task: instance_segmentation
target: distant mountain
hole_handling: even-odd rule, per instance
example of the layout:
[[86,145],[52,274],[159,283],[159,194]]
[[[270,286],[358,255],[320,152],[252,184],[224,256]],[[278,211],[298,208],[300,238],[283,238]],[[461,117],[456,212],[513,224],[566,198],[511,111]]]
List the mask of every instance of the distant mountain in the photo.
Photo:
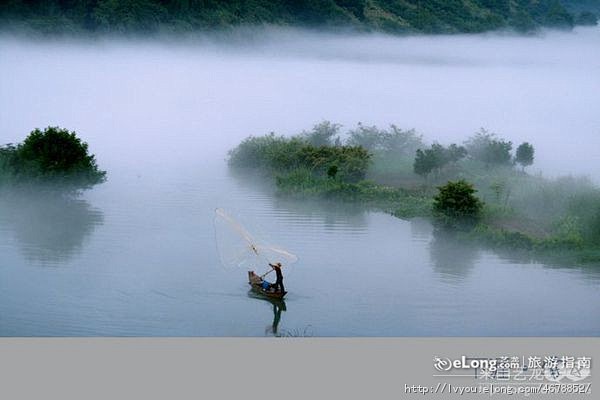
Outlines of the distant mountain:
[[508,28],[523,32],[533,31],[541,27],[572,28],[577,19],[573,12],[582,12],[588,3],[598,3],[598,0],[230,0],[226,1],[206,0],[4,0],[0,2],[0,25],[5,28],[25,28],[46,33],[109,32],[128,33],[187,32],[243,25],[273,25],[326,28],[348,28],[361,31],[379,31],[393,33],[473,33]]

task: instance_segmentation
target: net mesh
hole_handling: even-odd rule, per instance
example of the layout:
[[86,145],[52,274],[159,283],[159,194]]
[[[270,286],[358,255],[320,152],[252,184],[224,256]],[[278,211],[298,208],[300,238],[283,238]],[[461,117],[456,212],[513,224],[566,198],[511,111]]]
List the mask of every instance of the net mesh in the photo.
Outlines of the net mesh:
[[218,252],[222,266],[226,269],[230,269],[243,268],[249,270],[263,269],[269,263],[280,263],[284,266],[288,266],[296,262],[299,259],[293,254],[284,249],[257,241],[245,228],[222,209],[220,208],[215,210],[215,219],[214,223],[217,247]]

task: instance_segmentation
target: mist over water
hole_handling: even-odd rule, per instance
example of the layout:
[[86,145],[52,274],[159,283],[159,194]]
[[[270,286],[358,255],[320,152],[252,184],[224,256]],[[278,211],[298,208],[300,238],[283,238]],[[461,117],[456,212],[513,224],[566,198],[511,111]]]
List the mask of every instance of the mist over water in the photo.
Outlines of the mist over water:
[[[213,226],[214,208],[222,207],[244,217],[249,229],[294,252],[301,259],[287,280],[287,310],[282,312],[279,331],[348,336],[375,335],[596,335],[600,333],[600,274],[596,267],[550,266],[462,245],[436,235],[425,220],[404,221],[357,207],[287,200],[274,196],[270,187],[229,174],[224,161],[227,151],[248,135],[269,133],[294,134],[326,118],[352,129],[357,123],[414,128],[429,141],[461,142],[482,126],[516,143],[529,140],[536,147],[535,169],[547,175],[570,173],[588,175],[599,182],[600,29],[590,28],[567,33],[548,32],[536,37],[492,35],[402,38],[377,35],[337,35],[291,30],[239,31],[233,35],[153,41],[99,39],[92,41],[57,40],[37,41],[0,35],[0,144],[21,141],[33,128],[58,125],[75,131],[88,143],[101,168],[108,171],[108,181],[74,199],[36,193],[0,193],[0,335],[272,335],[272,304],[248,297],[245,270],[236,275],[219,268]],[[558,293],[569,293],[557,302],[548,300]]]
[[262,134],[272,131],[284,134],[294,134],[325,118],[351,128],[358,122],[383,126],[393,123],[404,129],[415,128],[431,141],[461,141],[483,126],[517,143],[528,140],[536,146],[536,166],[550,173],[597,174],[599,162],[596,152],[600,130],[597,105],[600,95],[600,28],[579,29],[572,33],[549,32],[535,37],[496,36],[491,35],[432,37],[345,36],[270,30],[220,37],[155,42],[100,39],[93,41],[26,41],[4,36],[0,40],[0,115],[3,141],[17,141],[33,127],[57,124],[73,128],[84,135],[105,163],[133,162],[128,145],[144,143],[136,149],[144,163],[197,160],[198,150],[219,160],[225,152],[248,134]]

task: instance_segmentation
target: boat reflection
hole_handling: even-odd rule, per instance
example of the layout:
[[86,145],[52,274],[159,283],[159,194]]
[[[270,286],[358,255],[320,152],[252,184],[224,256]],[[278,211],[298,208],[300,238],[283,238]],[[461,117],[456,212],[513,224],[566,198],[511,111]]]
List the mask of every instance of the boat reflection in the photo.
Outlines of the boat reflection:
[[279,336],[278,328],[281,318],[281,314],[283,311],[287,311],[286,302],[282,299],[277,299],[266,297],[251,290],[248,292],[248,296],[252,298],[262,300],[271,304],[273,312],[273,319],[272,324],[265,329],[265,335]]

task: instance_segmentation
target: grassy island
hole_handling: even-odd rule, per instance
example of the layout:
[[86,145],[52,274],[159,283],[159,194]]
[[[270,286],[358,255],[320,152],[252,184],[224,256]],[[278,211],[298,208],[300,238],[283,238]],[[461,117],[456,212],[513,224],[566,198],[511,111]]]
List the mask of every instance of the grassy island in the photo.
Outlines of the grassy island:
[[482,129],[462,143],[443,145],[436,142],[428,143],[415,130],[403,130],[393,125],[385,129],[360,124],[354,129],[342,133],[339,125],[324,121],[310,130],[291,137],[278,136],[273,133],[263,136],[250,136],[229,152],[229,166],[234,169],[258,171],[275,182],[278,194],[301,198],[306,197],[358,203],[369,209],[385,211],[400,218],[423,217],[431,218],[437,229],[452,233],[462,239],[481,243],[492,248],[518,252],[534,259],[562,259],[568,262],[600,262],[600,191],[589,179],[570,176],[552,179],[527,173],[527,168],[534,163],[535,153],[533,144],[523,142],[513,150],[513,143]]

